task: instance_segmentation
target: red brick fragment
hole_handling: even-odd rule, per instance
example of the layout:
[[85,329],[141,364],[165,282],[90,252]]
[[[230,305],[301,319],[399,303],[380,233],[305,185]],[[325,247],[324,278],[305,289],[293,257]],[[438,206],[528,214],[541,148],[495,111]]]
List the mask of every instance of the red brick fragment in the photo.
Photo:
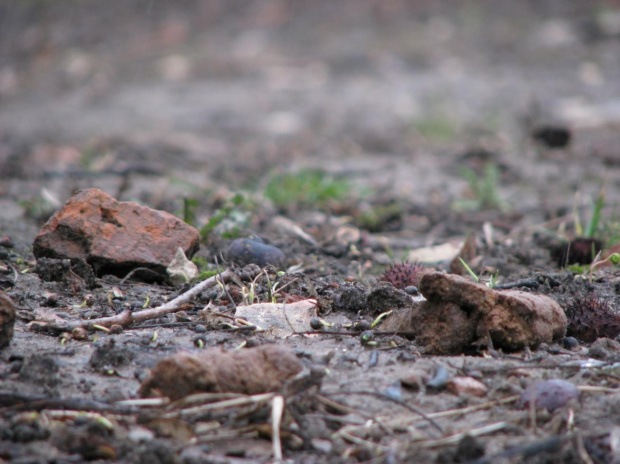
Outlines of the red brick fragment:
[[89,263],[98,275],[109,274],[123,275],[137,267],[146,267],[163,274],[174,257],[176,251],[180,246],[187,256],[191,257],[199,248],[199,234],[196,229],[169,213],[152,209],[133,202],[119,202],[104,192],[94,188],[79,191],[45,224],[35,239],[33,246],[33,251],[36,257],[82,259]]

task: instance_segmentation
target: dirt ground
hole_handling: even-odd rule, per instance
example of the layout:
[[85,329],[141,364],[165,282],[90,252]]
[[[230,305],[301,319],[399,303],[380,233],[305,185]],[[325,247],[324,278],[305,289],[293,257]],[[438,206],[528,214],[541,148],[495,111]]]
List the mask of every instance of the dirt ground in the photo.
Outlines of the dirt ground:
[[[0,462],[53,463],[92,461],[156,463],[219,463],[274,462],[270,398],[248,406],[222,406],[201,415],[177,413],[185,406],[130,403],[157,362],[174,353],[275,344],[293,349],[315,381],[286,398],[282,449],[285,462],[590,463],[620,462],[620,344],[595,335],[619,333],[620,268],[608,265],[567,267],[561,251],[564,241],[586,234],[598,198],[605,198],[594,234],[606,254],[620,242],[620,220],[614,209],[620,202],[620,1],[353,0],[334,2],[296,1],[81,1],[7,0],[0,2],[0,236],[11,237],[13,247],[0,247],[0,286],[19,308],[14,338],[0,353]],[[90,187],[184,217],[184,199],[191,199],[189,220],[199,229],[220,217],[198,253],[201,270],[213,270],[225,255],[232,236],[258,235],[284,252],[287,272],[256,280],[256,300],[266,302],[273,281],[283,286],[277,301],[316,298],[333,334],[275,335],[225,326],[203,316],[206,305],[232,314],[252,282],[229,283],[228,292],[206,291],[182,312],[131,326],[117,334],[88,331],[85,340],[34,327],[32,321],[52,312],[69,321],[162,304],[190,288],[101,275],[93,288],[44,281],[36,274],[32,243],[42,224],[78,190]],[[370,346],[345,324],[379,315],[348,310],[342,300],[345,289],[372,290],[388,265],[407,259],[445,271],[470,233],[477,244],[465,259],[484,281],[497,274],[498,284],[552,297],[568,312],[574,338],[507,354],[488,345],[459,356],[433,356],[406,336],[378,333]],[[284,190],[284,174],[306,173],[318,169],[346,194],[286,203],[267,191]],[[523,391],[541,379],[564,379],[579,388],[579,397],[550,412],[519,405]],[[476,379],[487,387],[480,395],[448,388],[455,376]],[[311,241],[275,225],[276,214],[290,219],[311,237]],[[570,318],[575,308],[586,308],[581,325]]]

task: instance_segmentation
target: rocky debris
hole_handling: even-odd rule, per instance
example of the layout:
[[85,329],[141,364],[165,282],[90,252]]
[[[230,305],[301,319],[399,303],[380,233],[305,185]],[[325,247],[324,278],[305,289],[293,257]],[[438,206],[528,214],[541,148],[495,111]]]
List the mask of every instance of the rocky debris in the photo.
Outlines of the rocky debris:
[[197,230],[169,213],[152,209],[133,202],[119,202],[101,190],[95,189],[86,189],[78,192],[45,224],[35,239],[33,246],[33,251],[36,258],[82,259],[92,266],[97,275],[112,274],[123,276],[137,267],[145,267],[165,276],[166,269],[175,256],[177,250],[180,246],[189,258],[199,249],[199,234]]
[[55,447],[65,452],[75,456],[80,456],[84,461],[105,460],[116,460],[116,449],[118,446],[115,439],[113,426],[107,424],[103,421],[86,416],[78,420],[76,420],[74,424],[66,423],[55,424],[51,432],[51,441]]
[[131,362],[134,357],[134,352],[123,346],[117,346],[116,342],[112,339],[107,343],[97,346],[89,360],[89,365],[96,370],[100,371],[125,365]]
[[67,259],[38,258],[34,271],[42,280],[47,281],[62,282],[66,288],[69,288],[77,292],[85,287],[92,288],[96,286],[96,277],[91,266],[81,259],[75,259],[73,260]]
[[618,353],[620,350],[620,343],[614,340],[607,338],[598,338],[591,346],[588,351],[588,356],[596,359],[605,360],[610,360],[618,358]]
[[234,240],[228,248],[227,256],[229,260],[239,265],[244,266],[250,264],[255,264],[261,267],[265,267],[269,265],[273,265],[277,268],[284,268],[286,265],[286,257],[282,251],[278,248],[264,243],[258,236],[251,238],[242,238]]
[[472,377],[466,376],[458,376],[452,378],[448,381],[446,386],[448,391],[458,396],[466,395],[469,396],[483,397],[488,393],[488,389],[484,383]]
[[535,347],[542,343],[550,343],[562,340],[565,334],[567,322],[563,309],[550,297],[513,290],[497,291],[482,284],[474,283],[463,277],[436,272],[424,274],[420,283],[420,290],[427,300],[416,304],[409,310],[399,310],[382,325],[382,330],[404,332],[414,337],[419,345],[424,347],[428,354],[457,354],[473,351],[478,347],[491,345],[508,351],[514,351],[529,347]]
[[516,290],[506,290],[496,292],[497,297],[495,305],[485,321],[494,345],[509,351],[521,350],[527,346],[534,347],[542,343],[551,343],[561,341],[565,335],[567,323],[566,316],[559,304],[549,297],[542,295],[537,295]]
[[310,330],[312,321],[317,315],[317,301],[309,299],[287,304],[275,303],[260,303],[244,306],[237,306],[235,313],[235,318],[241,318],[258,327],[266,331],[266,337],[273,338],[278,338],[292,335],[295,332],[302,332]]
[[523,393],[518,403],[518,407],[528,409],[533,401],[537,409],[547,409],[550,413],[563,406],[571,400],[579,398],[579,391],[575,385],[567,381],[559,379],[551,379],[549,380],[539,381],[529,386]]
[[37,385],[45,389],[46,392],[51,392],[56,393],[55,389],[61,382],[60,368],[59,363],[55,357],[51,355],[41,354],[33,354],[23,361],[19,370],[19,378],[30,385]]
[[577,295],[566,306],[566,314],[568,322],[567,334],[574,337],[583,342],[590,343],[594,342],[597,338],[602,337],[613,339],[620,335],[620,315],[615,313],[609,301],[605,299],[599,298],[591,294]]
[[9,345],[13,337],[15,320],[15,309],[14,304],[10,297],[3,292],[0,291],[0,349],[1,349]]
[[346,282],[336,288],[330,298],[332,307],[337,310],[341,310],[356,313],[361,311],[364,312],[367,310],[367,302],[368,292],[366,288],[360,284],[353,282],[352,283]]
[[248,394],[255,394],[281,390],[287,380],[301,372],[304,366],[289,347],[274,345],[264,345],[255,348],[226,352],[216,349],[210,349],[198,354],[180,352],[163,360],[154,367],[149,377],[145,380],[140,389],[140,395],[144,397],[163,395],[175,400],[193,393],[204,392],[232,392]]
[[368,313],[373,315],[377,315],[381,313],[395,309],[410,307],[413,305],[413,301],[412,297],[402,290],[397,289],[387,282],[378,282],[373,288],[367,298],[366,304],[366,308],[362,313]]
[[413,286],[418,287],[420,278],[425,269],[424,267],[417,263],[412,263],[405,261],[405,262],[394,264],[388,267],[384,273],[379,279],[381,281],[389,282],[396,288],[402,290],[408,287]]
[[356,313],[372,315],[377,315],[383,312],[403,308],[408,308],[412,306],[414,301],[412,297],[404,291],[396,288],[390,283],[385,281],[380,281],[369,291],[363,286],[358,283],[345,283],[335,290],[331,298],[333,309]]
[[166,271],[171,282],[176,285],[186,283],[198,276],[199,273],[197,265],[191,261],[187,259],[182,249],[179,246],[174,258],[167,268]]

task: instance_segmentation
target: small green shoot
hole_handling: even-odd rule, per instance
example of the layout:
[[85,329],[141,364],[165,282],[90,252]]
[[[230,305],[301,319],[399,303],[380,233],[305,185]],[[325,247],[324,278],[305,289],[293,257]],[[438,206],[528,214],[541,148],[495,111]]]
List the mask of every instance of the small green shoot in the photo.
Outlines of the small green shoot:
[[602,241],[609,247],[613,246],[620,243],[620,218],[616,214],[616,210],[615,205],[609,216],[605,218],[602,222],[599,231],[599,236]]
[[107,327],[96,324],[93,324],[92,327],[94,329],[102,332],[109,333],[112,331]]
[[229,200],[221,207],[214,212],[207,224],[200,229],[200,234],[201,240],[205,241],[213,234],[226,239],[231,239],[238,238],[241,232],[245,229],[249,227],[255,206],[251,201],[241,194],[237,194]]
[[499,194],[499,167],[494,163],[486,163],[481,175],[472,169],[463,167],[460,171],[463,177],[469,185],[469,189],[473,198],[465,199],[460,199],[455,202],[455,207],[460,210],[505,210],[507,206]]
[[269,300],[273,303],[277,303],[277,295],[278,293],[277,288],[280,282],[276,282],[272,285],[271,281],[267,272],[268,271],[264,271],[267,281],[268,291],[267,296]]
[[589,273],[589,282],[592,283],[592,276],[595,268],[606,263],[610,263],[616,266],[620,265],[620,253],[614,253],[604,259],[600,259],[601,252],[599,252],[595,258],[590,266]]
[[591,217],[585,230],[580,219],[579,208],[579,202],[580,194],[578,191],[575,195],[575,200],[573,206],[573,218],[575,233],[578,237],[592,238],[598,235],[600,222],[602,217],[602,212],[605,205],[605,200],[604,185],[600,191],[594,204]]
[[207,270],[200,272],[196,280],[199,281],[203,281],[214,276],[218,274],[218,270]]
[[588,238],[594,237],[597,233],[599,229],[599,223],[601,219],[601,214],[605,204],[605,198],[603,189],[602,188],[599,194],[595,203],[591,219],[588,225],[585,236]]
[[73,305],[73,308],[76,309],[81,309],[86,307],[87,305],[87,300],[85,300],[79,305]]
[[207,259],[205,256],[195,255],[191,260],[200,270],[203,270],[207,269],[209,264]]
[[194,226],[196,225],[196,209],[198,208],[199,204],[197,200],[192,198],[184,197],[183,200],[183,221],[188,224]]
[[417,134],[431,142],[447,142],[454,140],[460,129],[458,120],[450,116],[445,112],[439,111],[435,111],[414,122],[413,127],[414,130]]
[[370,330],[366,330],[360,334],[360,341],[363,346],[376,346],[379,344],[374,340],[375,336],[373,332]]
[[235,349],[236,350],[240,350],[246,347],[247,345],[247,340],[245,340],[239,344]]
[[346,181],[335,178],[320,170],[314,169],[307,169],[294,173],[275,174],[265,187],[265,196],[271,200],[276,207],[282,210],[294,210],[312,207],[322,209],[328,208],[331,202],[343,200],[351,193],[351,187]]
[[145,309],[149,307],[150,303],[150,298],[147,294],[144,304],[142,305],[142,309]]
[[385,205],[376,205],[356,215],[355,220],[358,227],[372,232],[379,232],[383,231],[392,224],[400,223],[404,214],[404,209],[402,205],[398,203],[392,203]]
[[487,284],[489,287],[489,288],[493,289],[497,284],[498,279],[499,275],[499,271],[495,272],[497,273],[491,275]]
[[314,330],[321,330],[324,328],[330,328],[334,326],[334,323],[330,323],[321,318],[315,317],[310,320],[310,327]]
[[480,279],[478,276],[470,267],[466,262],[466,261],[459,256],[458,258],[460,262],[466,270],[475,281],[477,283],[479,283]]
[[489,280],[485,282],[481,277],[476,274],[466,262],[459,255],[458,259],[466,270],[476,283],[483,283],[492,289],[498,284],[499,271],[489,277]]
[[245,286],[241,289],[243,301],[243,304],[247,306],[254,304],[255,302],[258,303],[259,301],[255,293],[255,284],[256,283],[252,282],[249,287],[249,288]]
[[371,329],[375,327],[377,325],[385,318],[392,314],[393,312],[391,309],[390,311],[384,312],[379,315],[371,324],[370,327]]
[[44,223],[50,218],[56,208],[56,206],[51,202],[43,197],[36,197],[30,199],[17,201],[18,203],[24,210],[24,215],[37,221],[37,222]]

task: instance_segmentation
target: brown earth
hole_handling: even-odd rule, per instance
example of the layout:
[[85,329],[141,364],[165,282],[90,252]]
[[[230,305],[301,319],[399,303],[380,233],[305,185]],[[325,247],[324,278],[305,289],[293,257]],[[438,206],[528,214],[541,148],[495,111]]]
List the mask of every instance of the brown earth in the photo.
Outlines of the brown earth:
[[[0,462],[81,462],[85,460],[156,463],[269,462],[273,460],[272,408],[278,410],[276,397],[215,392],[190,402],[153,405],[138,401],[140,387],[158,362],[176,353],[278,344],[293,349],[305,369],[283,392],[282,449],[286,462],[400,462],[597,463],[620,462],[619,356],[617,337],[620,269],[607,265],[581,269],[563,267],[574,256],[561,247],[564,240],[583,235],[601,189],[606,200],[595,236],[606,253],[620,237],[620,222],[614,212],[620,196],[620,7],[618,1],[459,1],[347,0],[339,2],[289,1],[64,1],[7,0],[0,4],[0,237],[0,284],[17,308],[14,337],[0,352]],[[72,322],[158,307],[190,288],[84,272],[35,262],[31,245],[44,223],[78,189],[99,188],[120,201],[134,201],[209,228],[198,253],[202,271],[229,266],[227,251],[233,237],[259,236],[286,255],[286,273],[245,271],[223,287],[213,286],[176,313],[108,331],[58,332],[32,320]],[[346,327],[350,322],[365,330],[382,309],[400,306],[408,292],[388,292],[376,281],[389,264],[430,254],[426,267],[464,271],[449,262],[470,233],[466,261],[485,281],[497,273],[497,286],[549,296],[571,315],[568,333],[597,341],[566,339],[507,354],[481,338],[467,355],[431,356],[410,333],[356,332]],[[336,325],[278,336],[234,321],[234,306],[247,303],[251,291],[258,302],[316,300],[321,318]],[[275,203],[264,197],[276,175],[317,168],[349,186],[346,196],[295,200],[282,183],[276,187],[294,202]],[[564,379],[580,389],[554,395],[573,399],[550,411],[529,406],[539,380]],[[44,266],[66,277],[43,281]]]

